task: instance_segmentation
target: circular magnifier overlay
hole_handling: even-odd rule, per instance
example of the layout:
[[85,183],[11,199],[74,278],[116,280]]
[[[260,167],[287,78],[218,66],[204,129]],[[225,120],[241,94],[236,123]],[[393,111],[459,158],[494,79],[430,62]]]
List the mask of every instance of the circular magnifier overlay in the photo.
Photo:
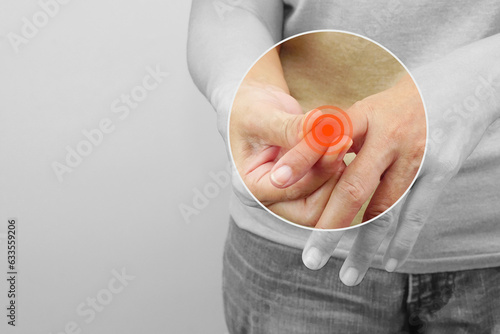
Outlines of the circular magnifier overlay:
[[[420,161],[418,169],[414,168],[414,175],[406,181],[392,197],[397,199],[392,201],[386,200],[384,204],[388,209],[374,217],[364,214],[378,185],[349,224],[345,223],[334,229],[317,229],[316,225],[326,210],[332,210],[328,203],[335,187],[356,157],[367,138],[367,132],[362,133],[361,128],[367,128],[352,113],[352,106],[357,102],[395,87],[404,78],[412,80],[416,96],[420,97],[422,107],[416,109],[412,118],[426,121],[415,122],[410,121],[416,132],[427,138],[427,119],[424,104],[415,81],[403,63],[385,47],[363,36],[345,31],[330,30],[308,32],[291,37],[274,46],[257,59],[242,80],[232,104],[228,124],[228,134],[232,161],[242,183],[247,193],[238,195],[255,201],[272,215],[286,222],[306,229],[327,231],[351,229],[369,223],[390,211],[408,192],[415,181],[423,163],[424,151],[413,161]],[[405,119],[393,117],[394,126],[408,120],[408,114]],[[297,168],[303,171],[297,175]],[[381,177],[381,183],[385,175],[385,171]],[[290,165],[295,167],[279,168]]]

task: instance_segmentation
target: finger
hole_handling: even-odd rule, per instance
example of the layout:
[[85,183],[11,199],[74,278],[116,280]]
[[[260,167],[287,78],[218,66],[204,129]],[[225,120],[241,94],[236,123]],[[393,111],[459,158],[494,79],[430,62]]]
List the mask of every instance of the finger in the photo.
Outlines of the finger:
[[[334,187],[337,183],[346,167],[343,159],[353,141],[349,141],[346,147],[336,156],[325,155],[320,158],[316,165],[311,168],[303,178],[293,185],[284,189],[287,199],[304,199],[308,205],[315,200],[315,196],[308,201],[308,197],[313,194],[318,188],[322,187],[326,182],[330,184],[331,189],[326,193],[322,193],[321,197],[318,201],[317,211],[320,207],[322,213],[325,207],[331,193]],[[319,217],[319,214],[315,222],[316,223]]]
[[408,189],[415,178],[418,171],[418,167],[415,163],[402,159],[398,159],[384,174],[370,201],[364,214],[363,221],[367,221],[380,215],[386,211],[398,201]]
[[340,278],[343,283],[348,286],[358,285],[362,280],[371,264],[376,253],[393,224],[397,223],[398,217],[401,211],[402,203],[400,202],[389,211],[375,220],[365,225],[361,226],[347,257],[343,264],[339,273]]
[[267,119],[267,123],[260,127],[258,135],[261,135],[261,137],[266,143],[282,147],[289,149],[295,146],[301,139],[301,134],[304,115],[293,115],[280,110],[275,110]]
[[[313,227],[315,226],[325,207],[331,193],[342,173],[345,168],[345,164],[341,159],[339,162],[335,163],[336,171],[329,173],[330,177],[327,182],[313,192],[307,197],[289,201],[278,202],[268,206],[271,211],[285,219],[297,224]],[[345,151],[341,154],[344,155]]]
[[311,149],[310,145],[308,141],[312,139],[312,132],[306,133],[306,138],[302,139],[298,144],[284,155],[275,165],[271,171],[270,177],[273,185],[279,188],[285,188],[294,184],[304,177],[313,166],[321,160],[321,169],[326,172],[326,177],[328,178],[328,170],[332,169],[336,170],[335,164],[340,154],[345,154],[352,144],[352,140],[348,137],[341,137],[340,142],[344,144],[339,153],[323,155],[329,147],[325,146],[322,151]]
[[[304,198],[310,195],[328,181],[336,172],[336,168],[339,167],[337,163],[333,164],[327,169],[315,166],[300,180],[292,186],[285,188],[277,188],[271,183],[269,175],[273,165],[271,161],[258,167],[250,173],[245,176],[245,182],[254,196],[265,206],[278,202],[285,202]],[[328,199],[329,194],[324,197]],[[339,163],[343,163],[341,160]]]
[[423,227],[427,221],[431,213],[434,206],[442,192],[447,181],[435,182],[429,175],[424,175],[415,183],[407,198],[397,226],[396,231],[389,245],[384,258],[385,269],[391,273],[405,262],[414,246]]
[[[298,114],[286,112],[281,109],[272,109],[268,110],[259,110],[259,112],[249,115],[244,120],[250,124],[246,127],[252,132],[250,135],[255,136],[262,139],[265,144],[279,146],[287,149],[291,149],[299,143],[303,138],[303,124],[308,114]],[[311,115],[314,121],[320,115]]]
[[[292,185],[302,178],[313,165],[319,160],[321,156],[328,155],[331,161],[335,161],[339,152],[343,150],[347,145],[349,149],[352,143],[351,137],[356,138],[362,137],[366,133],[367,123],[366,111],[359,107],[351,110],[350,114],[340,111],[330,115],[324,113],[319,109],[315,109],[306,114],[302,122],[303,127],[302,132],[303,139],[282,157],[281,157],[272,170],[271,181],[276,187],[285,188]],[[352,128],[352,131],[348,130],[344,132],[345,127]]]
[[[317,162],[306,174],[306,175],[294,184],[286,188],[281,189],[274,186],[270,180],[269,174],[274,163],[270,162],[262,164],[251,172],[246,174],[245,181],[253,195],[266,206],[278,202],[285,202],[302,199],[310,195],[323,185],[327,181],[337,174],[336,183],[339,175],[338,171],[340,167],[345,168],[345,165],[342,160],[352,144],[350,139],[338,156],[328,155],[322,156]],[[286,220],[293,215],[285,213]],[[325,194],[321,197],[327,200],[328,196]],[[308,218],[306,221],[311,222]],[[270,147],[269,151],[273,150]]]
[[343,234],[343,231],[336,231],[332,232],[322,231],[312,231],[308,240],[307,241],[302,254],[302,259],[305,266],[312,270],[317,270],[322,268],[326,264],[336,248]]
[[366,142],[354,160],[347,167],[332,193],[326,208],[316,227],[323,229],[331,229],[345,227],[349,226],[360,209],[376,189],[380,181],[381,176],[387,167],[391,165],[392,161],[392,157],[390,153],[383,150],[377,145],[372,145],[368,142]]
[[238,198],[244,205],[254,207],[260,207],[259,205],[252,197],[245,187],[245,185],[240,175],[233,164],[231,174],[231,182],[233,191]]
[[320,158],[315,167],[328,175],[332,175],[338,171],[340,165],[342,165],[342,172],[346,166],[344,162],[345,155],[347,154],[351,147],[353,143],[351,139],[346,142],[346,145],[342,149],[340,153],[336,155],[324,155]]
[[[262,156],[258,163],[254,161],[244,173],[245,177],[245,182],[255,197],[265,205],[269,205],[278,201],[283,201],[292,200],[305,197],[321,186],[330,176],[331,172],[325,166],[325,161],[329,163],[334,157],[327,157],[317,168],[313,167],[307,174],[294,184],[284,189],[277,189],[269,179],[269,175],[267,175],[274,166],[273,162],[275,155],[273,157],[275,147],[270,147]],[[361,134],[366,128],[367,121],[365,116],[361,113],[355,113],[354,123],[360,125],[355,127],[358,130],[357,134]],[[321,112],[317,110],[312,110],[303,117],[309,117],[308,124],[314,124],[315,120],[321,116]],[[283,130],[282,132],[278,131],[271,131],[268,136],[276,135],[276,133],[294,132],[291,130]],[[297,128],[297,125],[288,125],[283,128],[288,129]],[[280,113],[272,113],[277,117],[273,123],[277,124]],[[309,133],[313,126],[308,126],[303,132]],[[253,116],[250,121],[257,119]],[[275,124],[274,129],[279,128]],[[286,136],[290,139],[291,135]],[[283,139],[284,143],[288,141]],[[273,126],[268,127],[273,129]]]

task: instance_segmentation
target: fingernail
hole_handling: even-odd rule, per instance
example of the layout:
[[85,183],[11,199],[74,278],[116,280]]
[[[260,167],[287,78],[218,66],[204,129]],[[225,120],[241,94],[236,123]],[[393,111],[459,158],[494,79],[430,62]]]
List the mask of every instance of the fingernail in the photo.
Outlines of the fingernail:
[[357,269],[353,267],[349,267],[344,273],[341,278],[342,281],[345,285],[350,286],[354,286],[358,279],[359,273]]
[[303,261],[306,267],[312,270],[316,270],[319,269],[322,257],[321,253],[317,248],[313,247],[311,247],[306,253],[304,257]]
[[280,167],[274,172],[271,174],[271,178],[274,183],[279,185],[282,186],[286,184],[290,179],[292,176],[292,171],[290,167],[285,165],[281,167]]
[[337,158],[336,162],[339,162],[344,159],[344,158],[347,153],[347,152],[352,145],[353,143],[352,139],[349,138],[349,139],[348,143],[345,144],[342,150],[339,154]]
[[391,272],[393,272],[396,268],[398,265],[398,261],[396,259],[392,258],[388,260],[385,266],[386,271]]
[[343,152],[340,152],[336,160],[336,162],[339,162],[343,160],[346,154],[346,151],[341,151]]

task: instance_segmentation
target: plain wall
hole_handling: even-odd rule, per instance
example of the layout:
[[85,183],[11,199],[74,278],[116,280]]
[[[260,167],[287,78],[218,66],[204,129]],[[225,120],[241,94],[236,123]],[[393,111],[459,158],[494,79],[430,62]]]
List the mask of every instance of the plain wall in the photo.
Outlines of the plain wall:
[[[2,307],[0,333],[58,333],[71,332],[72,322],[84,333],[199,333],[224,334],[226,330],[223,315],[221,289],[222,252],[228,221],[228,201],[230,186],[213,182],[211,175],[225,172],[227,161],[224,144],[216,128],[215,112],[191,81],[186,64],[186,43],[190,1],[125,0],[73,1],[58,7],[44,24],[40,1],[5,0],[0,3],[0,266],[3,275],[7,271],[6,248],[7,218],[18,218],[17,289],[17,327],[7,326],[6,309]],[[139,93],[150,67],[170,74],[125,116],[124,103],[119,101],[122,94]],[[88,155],[59,181],[53,167],[54,162],[66,165],[67,150],[77,150],[78,146]],[[78,143],[87,140],[82,131],[97,129],[102,121],[114,129],[90,148]],[[21,44],[17,53],[11,41],[13,33],[23,37],[24,18],[33,23],[34,15],[41,27]],[[7,282],[4,278],[0,282],[0,305],[7,305]],[[122,270],[132,278],[123,283],[113,278]],[[208,191],[211,197],[204,201],[195,197],[198,192]],[[181,208],[192,211],[188,220],[181,215]],[[90,311],[93,298],[98,304],[95,311]]]

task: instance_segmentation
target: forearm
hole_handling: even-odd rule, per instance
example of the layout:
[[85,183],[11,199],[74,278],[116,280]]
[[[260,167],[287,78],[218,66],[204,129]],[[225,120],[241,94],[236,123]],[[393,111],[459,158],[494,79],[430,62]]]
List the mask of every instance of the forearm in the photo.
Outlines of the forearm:
[[281,39],[283,8],[282,2],[277,0],[239,1],[232,9],[228,9],[222,14],[215,9],[213,1],[199,0],[194,0],[192,6],[189,30],[188,49],[188,64],[191,75],[195,83],[217,111],[219,131],[224,135],[226,130],[227,117],[233,96],[242,77],[256,59],[265,51]]

